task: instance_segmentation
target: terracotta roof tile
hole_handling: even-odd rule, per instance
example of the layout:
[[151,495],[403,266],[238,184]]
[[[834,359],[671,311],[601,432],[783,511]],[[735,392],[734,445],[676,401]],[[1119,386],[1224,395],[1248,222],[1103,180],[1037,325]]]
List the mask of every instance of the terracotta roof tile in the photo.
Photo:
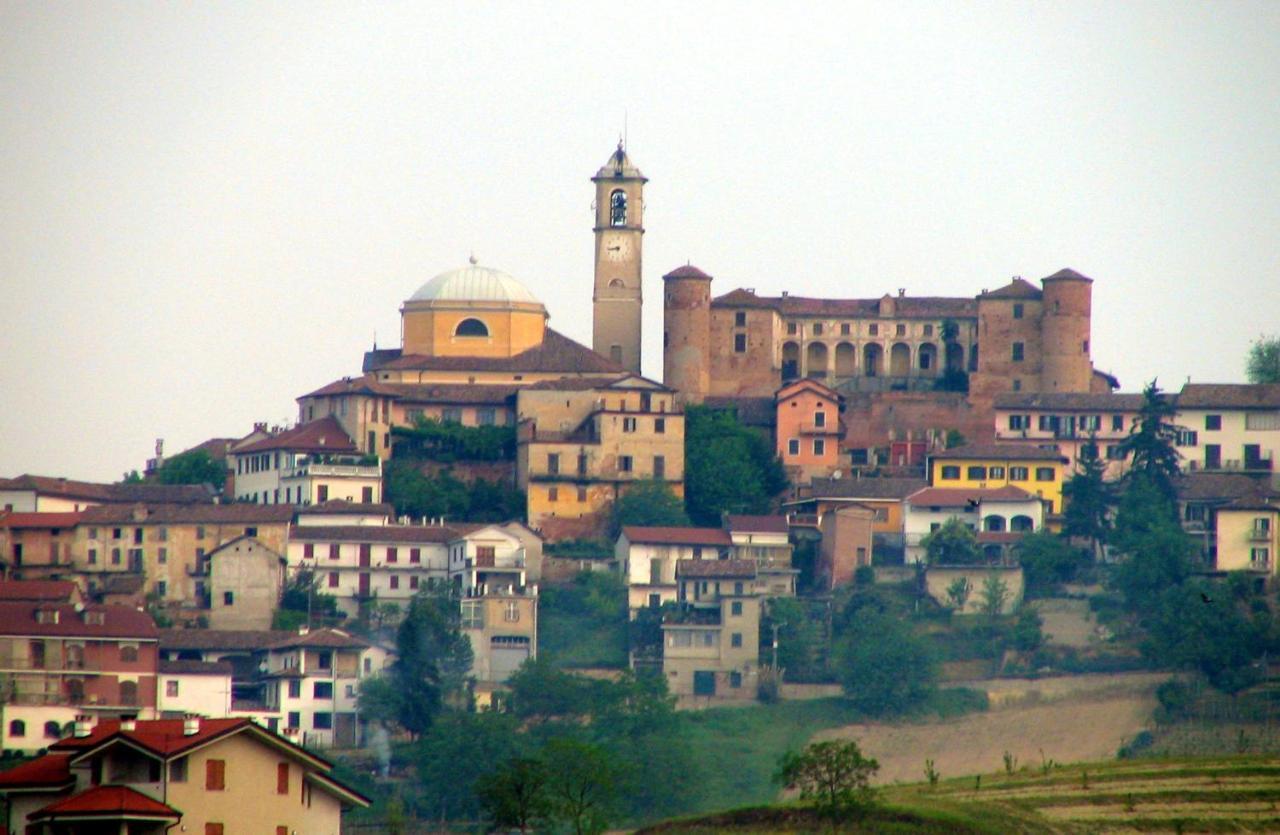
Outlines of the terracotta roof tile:
[[929,457],[940,460],[966,460],[989,459],[1063,461],[1063,456],[1055,450],[1049,450],[1018,444],[974,444],[931,453]]
[[731,546],[733,542],[728,532],[719,528],[623,526],[622,532],[632,544],[647,544]]
[[159,645],[161,650],[209,650],[248,651],[264,649],[297,634],[289,630],[222,630],[200,629],[164,629],[159,631]]
[[1143,394],[1099,393],[1063,393],[1005,393],[997,395],[994,402],[997,409],[1019,409],[1108,412],[1132,412],[1140,410],[1144,401]]
[[[70,637],[123,638],[154,641],[159,635],[151,615],[128,606],[108,605],[79,606],[67,603],[37,603],[21,601],[2,601],[0,605],[0,635],[11,636],[33,635]],[[87,623],[85,617],[90,614],[102,614],[104,623]],[[56,612],[56,618],[47,616],[37,621],[37,610]]]
[[268,649],[283,649],[303,647],[333,648],[340,649],[362,649],[371,646],[368,642],[358,639],[339,630],[331,629],[314,629],[305,634],[293,634],[289,637],[269,646]]
[[169,485],[150,483],[116,484],[105,484],[77,481],[64,478],[25,474],[9,479],[0,479],[0,489],[21,490],[32,490],[44,495],[77,498],[104,503],[125,503],[141,501],[184,503],[211,503],[216,493],[207,485]]
[[0,582],[0,601],[31,601],[72,602],[78,595],[78,586],[72,581],[38,580],[9,580]]
[[185,505],[163,504],[141,505],[100,505],[83,510],[82,524],[114,525],[157,524],[240,524],[284,524],[291,521],[296,509],[291,505],[259,505],[235,503],[216,505]]
[[911,506],[963,507],[982,501],[1039,501],[1039,499],[1022,489],[1012,485],[1006,485],[1001,487],[988,489],[974,488],[949,488],[927,487],[908,496],[906,500]]
[[926,486],[927,482],[922,478],[867,477],[869,478],[816,478],[812,480],[809,490],[809,498],[815,499],[832,498],[867,499],[901,499]]
[[38,529],[71,528],[78,524],[81,517],[81,512],[0,512],[0,527],[15,529]]
[[96,746],[118,735],[161,755],[171,755],[231,732],[239,730],[252,724],[248,718],[200,718],[197,732],[188,736],[185,732],[185,719],[147,720],[137,721],[134,730],[126,731],[121,728],[121,721],[117,719],[100,720],[85,737],[70,736],[50,746],[53,751],[82,751]]
[[102,785],[54,802],[28,815],[32,819],[76,817],[118,814],[130,816],[179,820],[182,816],[180,812],[129,787],[117,785]]
[[662,279],[699,279],[712,280],[712,276],[707,274],[698,268],[687,263],[686,265],[678,267],[664,275]]
[[676,573],[678,577],[721,578],[754,578],[757,574],[757,564],[751,560],[677,560]]
[[394,514],[394,506],[388,503],[367,503],[336,499],[299,508],[297,512],[301,514],[332,515],[383,515],[390,516]]
[[1064,268],[1041,280],[1043,281],[1066,280],[1080,280],[1092,282],[1092,279],[1070,268]]
[[159,660],[158,665],[158,672],[162,674],[181,675],[208,675],[229,676],[233,674],[234,668],[230,662],[208,662],[192,660]]
[[249,444],[234,451],[236,455],[273,450],[283,450],[307,452],[346,453],[353,453],[357,451],[355,444],[334,416],[330,415],[298,426],[262,440]]
[[1269,478],[1264,475],[1257,476],[1235,473],[1192,472],[1184,475],[1177,483],[1178,498],[1183,501],[1224,501],[1245,498],[1253,498],[1280,497],[1280,484],[1273,484]]
[[982,295],[980,299],[1022,299],[1033,300],[1042,298],[1042,291],[1029,282],[1019,277],[1014,279],[1011,283],[995,290]]
[[1280,384],[1206,384],[1186,383],[1177,397],[1178,408],[1218,408],[1263,409],[1271,410],[1280,409]]
[[47,786],[51,787],[62,786],[72,781],[69,765],[69,754],[50,754],[34,760],[23,763],[0,773],[0,790],[7,789]]
[[[880,299],[825,299],[796,296],[762,297],[748,291],[739,289],[711,300],[712,308],[749,308],[772,309],[784,316],[812,316],[865,318],[879,316]],[[971,297],[905,297],[893,297],[896,318],[928,318],[935,319],[947,317],[972,318],[977,316],[977,301]]]
[[790,533],[786,515],[737,515],[731,514],[726,517],[727,528],[733,533],[741,532],[746,533]]
[[301,542],[350,542],[373,543],[447,543],[463,535],[459,529],[449,525],[305,525],[293,527],[290,539]]
[[626,371],[623,367],[553,330],[546,327],[542,344],[509,358],[443,357],[430,357],[419,355],[403,355],[398,352],[379,352],[376,357],[366,354],[365,371],[374,371],[382,369],[437,370],[488,372],[583,373],[619,373]]

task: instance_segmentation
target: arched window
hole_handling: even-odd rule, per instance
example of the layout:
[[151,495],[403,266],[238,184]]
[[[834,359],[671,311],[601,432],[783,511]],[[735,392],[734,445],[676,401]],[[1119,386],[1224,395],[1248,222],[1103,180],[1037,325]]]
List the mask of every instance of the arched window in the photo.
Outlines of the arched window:
[[130,663],[138,661],[138,647],[130,645],[124,645],[120,647],[120,658],[121,662]]
[[1012,518],[1011,523],[1011,530],[1017,532],[1028,532],[1033,530],[1034,524],[1031,517],[1024,515],[1017,515]]
[[44,734],[46,738],[59,739],[62,735],[62,728],[57,721],[47,721],[44,726]]
[[20,737],[25,736],[25,721],[14,719],[9,724],[9,736],[14,737]]
[[620,288],[624,287],[624,282],[620,279],[617,278],[610,280],[608,286],[611,288]]
[[119,686],[120,698],[121,704],[128,705],[136,705],[138,702],[138,686],[136,682],[130,681],[122,681]]
[[485,337],[489,336],[489,331],[486,325],[480,320],[473,318],[469,318],[461,321],[458,325],[455,331],[455,336],[474,337]]
[[983,530],[989,532],[1001,532],[1005,531],[1005,518],[994,514],[986,517],[983,521]]
[[610,226],[625,226],[627,221],[627,197],[625,191],[619,189],[613,191],[610,196]]

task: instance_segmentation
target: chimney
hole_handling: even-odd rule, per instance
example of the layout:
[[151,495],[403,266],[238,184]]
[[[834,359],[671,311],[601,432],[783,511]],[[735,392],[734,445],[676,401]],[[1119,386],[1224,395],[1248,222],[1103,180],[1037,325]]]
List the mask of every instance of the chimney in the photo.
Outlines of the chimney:
[[201,723],[201,719],[199,715],[195,714],[187,714],[184,716],[183,733],[184,736],[194,736],[200,731]]
[[299,636],[304,636],[309,635],[310,627],[306,625],[301,625],[303,626],[299,626],[297,631]]
[[136,730],[137,723],[135,716],[126,716],[121,718],[120,725],[120,731],[132,732]]
[[89,715],[79,714],[74,717],[73,732],[74,737],[79,738],[84,738],[89,736],[91,732],[91,718]]

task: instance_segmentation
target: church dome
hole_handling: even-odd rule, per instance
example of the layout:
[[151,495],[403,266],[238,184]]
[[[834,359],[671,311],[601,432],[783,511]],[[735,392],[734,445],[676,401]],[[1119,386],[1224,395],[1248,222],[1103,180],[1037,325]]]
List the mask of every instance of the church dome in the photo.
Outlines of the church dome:
[[474,302],[540,304],[539,300],[518,280],[504,271],[477,265],[474,261],[469,265],[439,274],[420,287],[408,301],[413,302]]

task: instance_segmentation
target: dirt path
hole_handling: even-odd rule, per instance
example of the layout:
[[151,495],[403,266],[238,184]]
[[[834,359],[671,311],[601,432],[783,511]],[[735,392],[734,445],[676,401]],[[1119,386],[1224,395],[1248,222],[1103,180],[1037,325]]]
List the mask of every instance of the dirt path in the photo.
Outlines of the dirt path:
[[1007,750],[1017,758],[1018,766],[1039,767],[1042,755],[1059,763],[1113,759],[1120,746],[1150,724],[1154,687],[1168,676],[1144,674],[1065,677],[1034,682],[1000,681],[973,683],[968,686],[990,685],[993,707],[989,712],[936,722],[892,724],[858,724],[819,733],[817,739],[855,738],[865,753],[875,757],[881,765],[878,783],[923,781],[925,760],[933,758],[935,769],[944,777],[1003,771],[1003,755]]

